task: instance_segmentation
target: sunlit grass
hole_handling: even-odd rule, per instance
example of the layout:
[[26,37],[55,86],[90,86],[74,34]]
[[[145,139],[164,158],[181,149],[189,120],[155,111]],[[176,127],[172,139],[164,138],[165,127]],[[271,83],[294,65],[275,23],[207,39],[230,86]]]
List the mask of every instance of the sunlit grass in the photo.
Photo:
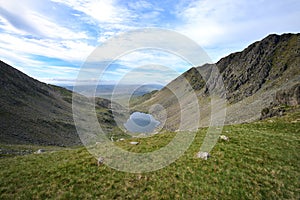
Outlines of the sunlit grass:
[[[206,161],[195,158],[195,154],[199,151],[207,129],[200,129],[193,143],[183,156],[170,165],[158,171],[139,174],[134,174],[117,171],[104,165],[98,166],[95,158],[88,153],[85,148],[80,148],[47,152],[43,154],[37,154],[0,159],[0,199],[38,199],[42,198],[63,199],[85,198],[90,199],[201,199],[299,199],[300,158],[299,153],[300,135],[300,122],[294,121],[300,117],[297,113],[287,117],[248,124],[225,126],[222,133],[230,137],[230,141],[218,142],[211,153],[212,157]],[[133,139],[140,142],[138,145],[130,145],[128,140],[117,142],[118,145],[125,149],[136,152],[143,152],[156,150],[170,141],[175,133],[165,133],[142,139]]]

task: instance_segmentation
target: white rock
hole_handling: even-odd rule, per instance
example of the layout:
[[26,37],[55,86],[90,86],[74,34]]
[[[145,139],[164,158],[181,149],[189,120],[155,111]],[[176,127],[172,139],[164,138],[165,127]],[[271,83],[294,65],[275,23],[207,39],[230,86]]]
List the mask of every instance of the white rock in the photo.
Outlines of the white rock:
[[124,141],[125,139],[124,138],[120,138],[119,141]]
[[228,137],[224,135],[220,135],[220,139],[226,141],[230,140],[229,139]]
[[104,162],[104,158],[100,156],[97,161],[98,166],[102,165]]
[[139,144],[139,142],[132,141],[131,143],[130,141],[130,144],[135,145]]
[[198,157],[196,158],[200,158],[206,160],[210,157],[210,154],[207,152],[200,152],[202,151],[198,152],[196,156]]
[[43,149],[39,149],[35,152],[38,154],[44,153],[46,151]]

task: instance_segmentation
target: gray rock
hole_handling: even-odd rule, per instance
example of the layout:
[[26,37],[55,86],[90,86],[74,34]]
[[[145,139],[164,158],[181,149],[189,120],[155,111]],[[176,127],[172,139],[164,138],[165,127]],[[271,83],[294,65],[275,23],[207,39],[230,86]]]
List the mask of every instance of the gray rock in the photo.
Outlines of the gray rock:
[[196,157],[199,158],[206,160],[210,157],[210,154],[207,152],[201,152],[201,151],[197,153]]
[[102,165],[104,162],[104,158],[100,156],[97,161],[98,166]]
[[40,154],[45,152],[45,150],[43,149],[38,149],[36,152],[36,154]]
[[224,135],[220,135],[219,139],[220,137],[220,140],[226,141],[230,140],[228,139],[230,138]]
[[130,144],[135,145],[139,144],[139,142],[133,141],[131,142],[130,143]]

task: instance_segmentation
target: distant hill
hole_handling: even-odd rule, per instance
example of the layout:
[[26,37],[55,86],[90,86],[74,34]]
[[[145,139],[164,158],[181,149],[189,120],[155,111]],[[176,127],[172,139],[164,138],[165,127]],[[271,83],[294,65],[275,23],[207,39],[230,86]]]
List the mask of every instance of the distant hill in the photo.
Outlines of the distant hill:
[[[98,85],[96,88],[95,96],[108,99],[113,95],[111,94],[115,94],[119,96],[133,95],[134,96],[141,96],[145,94],[149,93],[155,90],[159,90],[163,88],[163,86],[156,84],[137,85],[131,84],[133,85],[127,85],[123,84],[125,85]],[[83,92],[87,93],[87,91],[91,88],[88,84],[88,86],[81,86],[77,87],[77,91],[79,92]],[[73,86],[64,86],[65,88],[69,90],[73,90]]]
[[[11,144],[27,144],[50,145],[58,145],[63,146],[80,145],[81,143],[76,131],[73,120],[72,109],[72,92],[64,88],[39,82],[5,63],[0,60],[0,143]],[[111,102],[105,99],[96,98],[96,107],[99,122],[108,130],[115,130],[115,123],[112,114],[110,110]]]
[[[300,101],[300,34],[288,34],[278,35],[272,34],[261,41],[255,42],[241,52],[233,53],[221,59],[216,64],[222,78],[227,91],[225,95],[228,105],[225,124],[242,123],[278,114],[283,114],[290,107],[299,105]],[[208,126],[210,119],[210,103],[209,92],[206,83],[198,71],[208,77],[211,75],[212,64],[208,64],[196,68],[192,68],[171,82],[164,88],[158,92],[147,95],[144,95],[143,104],[139,101],[133,101],[132,109],[147,112],[151,105],[158,104],[162,105],[167,111],[167,121],[164,127],[173,130],[177,129],[180,121],[181,110],[186,108],[180,108],[177,98],[169,88],[184,94],[189,91],[183,80],[187,80],[190,85],[197,96],[199,101],[201,118],[200,121],[200,126]],[[188,115],[192,120],[195,112],[191,108]],[[156,113],[156,117],[160,119],[161,113]],[[138,102],[138,104],[133,103]]]

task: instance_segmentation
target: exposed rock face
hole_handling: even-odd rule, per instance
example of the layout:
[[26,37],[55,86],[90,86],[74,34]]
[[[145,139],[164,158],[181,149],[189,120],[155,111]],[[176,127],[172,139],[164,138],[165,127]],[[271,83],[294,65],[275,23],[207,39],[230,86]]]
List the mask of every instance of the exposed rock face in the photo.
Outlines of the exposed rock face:
[[[293,106],[299,104],[299,86],[295,86],[300,83],[300,34],[288,34],[278,35],[272,34],[262,40],[252,44],[242,51],[231,54],[223,58],[215,64],[219,71],[219,76],[222,76],[225,90],[222,96],[226,98],[227,102],[227,112],[225,124],[249,122],[260,118],[262,110],[272,104],[284,104]],[[147,110],[152,104],[160,104],[165,108],[168,116],[164,128],[172,130],[178,129],[178,125],[182,120],[181,111],[186,108],[179,106],[178,99],[174,93],[167,88],[171,88],[177,91],[184,94],[185,91],[189,90],[186,85],[190,85],[198,98],[200,108],[200,126],[209,126],[211,117],[210,92],[207,85],[206,80],[212,75],[212,64],[206,64],[206,65],[191,69],[187,71],[168,84],[165,88],[154,94],[145,102],[135,107],[136,110]],[[193,109],[190,109],[190,113],[182,118],[189,117],[193,119]],[[185,101],[190,103],[189,98]],[[218,105],[213,106],[218,108]]]
[[244,51],[232,54],[222,59],[218,62],[216,64],[222,74],[225,86],[227,90],[227,98],[230,103],[234,103],[252,95],[262,88],[265,85],[282,77],[287,70],[291,70],[294,71],[299,70],[300,42],[300,34],[285,34],[280,36],[272,34],[267,37],[260,42],[256,42],[245,49]]
[[[292,87],[285,90],[281,90],[276,93],[275,100],[275,104],[281,104],[291,106],[295,106],[300,104],[300,83],[299,83],[297,84],[296,84]],[[300,68],[299,69],[300,71]]]
[[300,105],[300,83],[296,83],[295,85],[289,88],[277,91],[274,97],[274,101],[268,106],[263,109],[261,113],[261,119],[263,119],[275,116],[282,116],[286,111],[286,106],[296,106]]

